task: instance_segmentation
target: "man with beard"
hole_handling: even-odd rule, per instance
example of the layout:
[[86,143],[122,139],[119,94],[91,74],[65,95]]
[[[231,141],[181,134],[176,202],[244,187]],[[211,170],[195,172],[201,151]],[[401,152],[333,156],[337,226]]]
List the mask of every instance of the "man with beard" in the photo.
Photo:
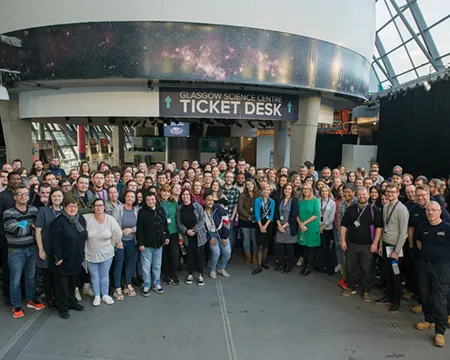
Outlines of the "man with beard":
[[445,202],[443,197],[440,194],[440,190],[442,185],[442,181],[441,180],[436,178],[432,178],[429,182],[428,184],[430,191],[430,195],[435,199],[433,200],[437,202],[442,206],[444,206]]
[[40,183],[42,181],[42,177],[44,170],[43,164],[41,160],[35,160],[33,164],[32,168],[30,172],[30,175],[36,175]]
[[58,158],[57,157],[53,157],[51,160],[50,167],[49,165],[48,171],[54,175],[58,181],[62,179],[67,177],[65,172],[64,169],[60,168],[60,162]]
[[245,188],[245,184],[246,178],[243,173],[239,173],[238,175],[237,173],[235,187],[237,188],[240,194],[242,194]]
[[324,167],[322,170],[322,178],[321,178],[325,183],[328,187],[331,187],[332,182],[331,179],[331,169],[328,167]]

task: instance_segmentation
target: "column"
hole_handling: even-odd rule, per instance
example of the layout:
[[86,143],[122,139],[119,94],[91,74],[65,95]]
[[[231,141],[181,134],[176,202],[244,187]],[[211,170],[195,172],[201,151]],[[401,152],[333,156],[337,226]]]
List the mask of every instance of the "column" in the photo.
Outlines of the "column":
[[79,157],[79,160],[85,160],[86,158],[86,129],[84,125],[78,125],[77,128],[77,141]]
[[39,140],[45,140],[45,128],[43,123],[38,123],[39,135]]
[[306,161],[314,162],[318,120],[321,101],[321,97],[318,95],[313,95],[299,100],[299,120],[296,122],[291,122],[291,132],[290,155],[290,168],[295,170]]
[[22,160],[23,166],[28,169],[31,168],[32,162],[32,125],[30,119],[23,120],[19,118],[19,105],[18,100],[11,100],[7,101],[0,101],[0,115],[6,147],[7,161],[10,163],[17,158]]
[[288,129],[291,122],[285,121],[275,121],[274,124],[274,168],[278,170],[278,169],[282,167],[287,166],[286,161],[288,141]]
[[119,125],[115,126],[112,126],[113,131],[112,134],[112,142],[114,158],[113,165],[116,166],[121,166],[124,164],[125,158],[124,160],[125,142],[125,135],[123,126]]

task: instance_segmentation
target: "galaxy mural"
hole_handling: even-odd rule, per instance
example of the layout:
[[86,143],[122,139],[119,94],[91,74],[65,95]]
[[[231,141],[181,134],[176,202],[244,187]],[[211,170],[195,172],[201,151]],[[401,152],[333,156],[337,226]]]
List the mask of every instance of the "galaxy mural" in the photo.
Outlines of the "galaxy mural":
[[364,98],[368,91],[370,64],[364,57],[348,49],[326,42],[292,34],[241,27],[184,23],[150,22],[99,22],[49,26],[17,31],[2,35],[0,45],[0,68],[20,70],[22,81],[32,81],[76,79],[129,78],[181,81],[204,81],[320,89]]

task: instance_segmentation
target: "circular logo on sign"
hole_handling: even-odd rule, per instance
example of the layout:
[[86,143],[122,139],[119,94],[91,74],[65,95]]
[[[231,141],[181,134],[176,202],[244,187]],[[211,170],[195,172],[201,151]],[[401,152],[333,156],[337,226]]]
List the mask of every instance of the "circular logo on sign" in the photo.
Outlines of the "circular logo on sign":
[[178,136],[183,134],[183,129],[179,127],[173,127],[170,129],[170,133],[173,135],[177,135]]

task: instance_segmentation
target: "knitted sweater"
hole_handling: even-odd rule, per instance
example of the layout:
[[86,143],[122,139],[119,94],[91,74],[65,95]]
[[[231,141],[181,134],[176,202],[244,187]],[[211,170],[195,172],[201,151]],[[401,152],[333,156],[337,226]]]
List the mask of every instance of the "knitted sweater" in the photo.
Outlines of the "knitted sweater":
[[15,207],[10,208],[3,213],[3,218],[5,230],[5,234],[8,246],[12,248],[24,247],[35,244],[34,229],[33,225],[34,225],[38,211],[36,207],[29,205],[25,212],[20,211]]

